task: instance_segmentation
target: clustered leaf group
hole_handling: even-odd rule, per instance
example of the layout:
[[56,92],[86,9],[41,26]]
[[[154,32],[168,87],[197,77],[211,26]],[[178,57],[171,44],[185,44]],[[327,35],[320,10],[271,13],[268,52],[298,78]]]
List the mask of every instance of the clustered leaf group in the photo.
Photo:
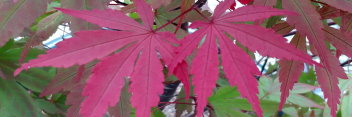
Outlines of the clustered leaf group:
[[[335,117],[340,98],[341,91],[338,87],[338,78],[347,78],[337,58],[327,49],[325,41],[329,41],[342,53],[350,57],[352,40],[346,38],[352,35],[347,33],[351,28],[343,28],[344,32],[325,26],[321,21],[322,17],[309,0],[282,0],[283,11],[272,7],[276,5],[276,0],[255,0],[253,4],[229,11],[231,7],[235,4],[235,0],[225,0],[219,3],[211,17],[203,16],[204,19],[191,22],[190,28],[198,29],[194,32],[186,35],[181,39],[177,39],[174,33],[160,30],[165,27],[154,28],[156,6],[160,8],[161,4],[153,7],[143,0],[133,0],[133,3],[142,23],[130,18],[125,12],[110,9],[100,10],[76,10],[60,8],[55,8],[64,13],[110,30],[99,30],[78,31],[85,28],[73,28],[77,31],[72,38],[60,42],[56,48],[48,50],[46,54],[41,55],[18,68],[15,72],[16,76],[23,70],[35,67],[68,67],[76,65],[80,65],[79,75],[86,71],[85,65],[97,59],[100,60],[94,67],[86,83],[75,86],[73,92],[66,98],[73,101],[75,95],[80,95],[80,91],[86,97],[79,102],[71,101],[66,103],[80,107],[80,114],[85,117],[96,117],[101,116],[108,111],[108,107],[115,106],[119,101],[122,90],[125,85],[126,78],[130,79],[129,90],[131,97],[132,107],[136,108],[136,117],[147,117],[151,115],[151,108],[157,106],[159,102],[159,96],[163,93],[165,76],[173,74],[183,83],[186,90],[186,98],[190,95],[190,74],[196,101],[196,110],[197,117],[203,117],[203,111],[207,104],[209,95],[211,96],[219,76],[219,71],[223,69],[230,86],[236,86],[242,97],[247,99],[258,116],[263,116],[258,97],[258,83],[255,77],[262,75],[251,57],[241,48],[237,46],[238,42],[253,52],[257,52],[262,55],[280,59],[279,81],[281,82],[281,101],[279,111],[283,108],[290,91],[298,80],[299,75],[303,71],[304,63],[314,65],[318,80],[328,104],[331,109],[331,115]],[[284,37],[271,29],[267,29],[257,24],[270,17],[280,15],[287,16],[287,27],[293,27],[297,29],[297,33],[289,44]],[[352,3],[342,0],[323,0],[321,1],[346,12],[352,12],[352,6],[341,5]],[[313,61],[311,56],[307,55],[306,38],[308,38],[310,52],[320,58],[320,63]],[[196,8],[192,5],[189,10],[182,9],[181,17]],[[343,21],[350,24],[352,18],[346,16]],[[9,27],[0,22],[0,30]],[[252,2],[249,0],[238,0],[245,4]],[[82,82],[78,74],[75,81]],[[194,57],[191,62],[186,60],[190,56]],[[0,32],[2,38],[8,38],[8,35],[4,35]],[[164,68],[167,68],[168,74],[163,74]],[[256,22],[253,24],[245,24],[249,21]],[[49,91],[41,95],[53,93]],[[78,22],[81,20],[73,19]]]

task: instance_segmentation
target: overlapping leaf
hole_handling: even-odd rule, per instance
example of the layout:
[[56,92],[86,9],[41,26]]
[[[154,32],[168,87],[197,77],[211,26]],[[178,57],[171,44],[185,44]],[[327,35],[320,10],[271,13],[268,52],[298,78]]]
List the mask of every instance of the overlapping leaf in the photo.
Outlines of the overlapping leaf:
[[123,88],[121,92],[120,101],[115,105],[116,106],[109,109],[109,114],[115,117],[127,117],[131,115],[132,107],[131,109],[131,104],[129,100],[130,98],[130,93],[128,91],[128,87],[129,83],[126,79],[125,84],[125,86]]
[[47,0],[16,0],[16,2],[15,2],[8,0],[4,0],[0,1],[0,46],[4,45],[8,40],[10,38],[18,36],[23,30],[25,28],[29,26],[34,22],[36,18],[43,14],[46,10],[47,4]]
[[139,14],[144,24],[141,24],[131,19],[123,13],[119,11],[107,10],[94,10],[90,11],[82,10],[57,9],[67,14],[83,19],[100,26],[120,30],[122,31],[98,30],[77,32],[73,38],[64,41],[58,44],[57,48],[50,50],[45,54],[40,56],[36,59],[30,61],[17,70],[16,74],[23,70],[32,67],[41,67],[45,66],[60,67],[68,67],[77,64],[84,64],[95,59],[102,60],[93,68],[93,73],[88,80],[83,92],[87,97],[82,103],[80,113],[84,116],[90,117],[102,116],[107,110],[108,106],[114,106],[119,100],[121,88],[124,86],[124,78],[130,76],[132,82],[130,88],[132,94],[131,98],[132,106],[136,108],[136,116],[150,116],[151,107],[156,106],[163,91],[163,85],[164,77],[162,71],[163,67],[160,58],[167,64],[170,64],[171,60],[174,56],[172,43],[177,43],[173,34],[166,32],[156,32],[153,28],[154,16],[151,7],[142,0],[135,0],[136,10]]
[[344,54],[350,57],[352,57],[352,37],[349,36],[345,34],[339,30],[329,27],[325,27],[323,30],[326,36],[328,41],[329,41]]
[[339,103],[340,91],[337,87],[337,77],[343,78],[347,78],[346,74],[345,74],[343,69],[339,66],[339,62],[337,58],[333,56],[327,48],[324,41],[326,38],[322,29],[323,25],[320,20],[320,15],[311,4],[308,0],[288,0],[283,3],[283,7],[288,10],[292,10],[297,12],[300,16],[288,16],[287,22],[291,25],[295,26],[298,31],[307,36],[311,45],[311,50],[314,54],[318,55],[322,64],[324,68],[316,68],[317,72],[317,78],[319,83],[320,83],[325,96],[324,97],[328,99],[328,104],[331,109],[331,115],[336,117],[337,105]]
[[332,6],[342,10],[345,11],[352,13],[352,6],[351,8],[352,4],[352,1],[346,0],[322,0],[322,2],[324,2]]
[[[193,28],[200,28],[199,30],[187,36],[181,41],[181,45],[177,50],[178,54],[174,64],[171,68],[182,61],[187,56],[191,54],[193,50],[200,46],[191,68],[191,74],[194,74],[193,78],[194,92],[197,97],[197,116],[202,116],[203,110],[207,103],[207,99],[211,94],[218,76],[218,58],[217,54],[218,42],[220,46],[222,60],[225,74],[232,86],[237,86],[239,91],[243,97],[247,98],[252,105],[253,109],[257,114],[258,116],[262,116],[262,111],[259,105],[257,83],[256,79],[252,76],[261,75],[249,56],[233,43],[233,42],[225,33],[229,34],[242,44],[246,46],[253,51],[257,51],[262,54],[280,58],[285,58],[291,60],[300,60],[312,64],[316,63],[311,60],[309,56],[294,48],[293,46],[286,43],[284,38],[279,35],[277,35],[271,30],[266,29],[259,26],[240,24],[235,24],[231,22],[252,21],[269,17],[275,15],[282,15],[286,14],[291,15],[295,15],[292,12],[257,6],[250,6],[239,8],[232,12],[224,14],[225,10],[227,10],[233,2],[232,0],[226,0],[218,5],[211,19],[207,22],[199,21],[194,22],[191,26]],[[199,42],[205,37],[204,43],[199,46]]]
[[[80,108],[79,108],[85,97],[81,95],[87,78],[88,78],[90,70],[92,66],[93,65],[89,64],[87,65],[82,65],[78,67],[76,66],[66,69],[59,69],[57,74],[53,79],[41,93],[40,96],[46,96],[46,95],[58,93],[60,91],[70,91],[67,95],[66,102],[65,104],[71,106],[67,109],[66,116],[70,117],[74,117],[79,116],[79,112]],[[78,71],[76,72],[71,72],[73,71]]]
[[[279,106],[279,110],[281,110],[286,101],[286,99],[289,95],[289,90],[293,90],[292,89],[294,85],[298,80],[299,76],[300,76],[302,71],[303,71],[304,65],[302,62],[295,61],[281,60],[279,63],[281,68],[279,72],[279,80],[281,83],[280,89],[281,93],[281,101]],[[296,34],[291,43],[293,45],[297,48],[301,49],[304,53],[306,50],[306,45],[305,36],[301,36],[300,34]]]
[[[61,1],[63,9],[64,8],[71,9],[83,10],[100,9],[104,9],[106,8],[109,1],[110,0],[63,0]],[[82,30],[87,30],[98,29],[99,27],[91,23],[85,21],[81,19],[72,17],[70,17],[68,18],[71,24],[70,27],[73,32],[74,32]]]

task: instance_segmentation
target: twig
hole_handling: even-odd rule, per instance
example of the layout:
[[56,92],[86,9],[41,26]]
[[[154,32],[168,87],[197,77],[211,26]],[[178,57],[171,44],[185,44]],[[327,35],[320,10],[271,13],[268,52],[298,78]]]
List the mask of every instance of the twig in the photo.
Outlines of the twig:
[[[118,0],[112,0],[115,2],[120,5],[127,6],[128,4],[120,1]],[[109,5],[110,5],[110,4],[109,3]]]
[[188,9],[184,12],[179,15],[168,22],[154,30],[157,31],[158,31],[170,24],[171,24],[175,21],[182,16],[186,14],[195,8],[192,7]]
[[352,61],[352,59],[351,59],[349,60],[348,60],[340,64],[340,66],[344,67],[345,66],[351,63]]
[[266,65],[268,61],[269,57],[266,57],[266,58],[263,65],[262,65],[261,69],[261,73],[263,73]]

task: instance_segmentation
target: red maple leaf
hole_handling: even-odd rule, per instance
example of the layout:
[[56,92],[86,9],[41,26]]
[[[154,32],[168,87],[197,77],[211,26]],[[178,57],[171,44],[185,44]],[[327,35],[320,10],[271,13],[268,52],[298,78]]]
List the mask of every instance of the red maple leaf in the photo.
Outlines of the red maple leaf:
[[[213,17],[206,22],[202,21],[197,21],[192,23],[191,28],[200,28],[195,32],[186,36],[181,42],[181,46],[176,50],[178,54],[175,59],[175,62],[171,66],[170,70],[172,71],[177,64],[181,62],[196,49],[199,49],[193,61],[191,69],[191,73],[193,76],[194,93],[197,97],[197,116],[201,117],[208,98],[211,94],[214,87],[215,87],[218,76],[218,67],[219,63],[218,58],[218,45],[220,46],[220,50],[223,68],[226,76],[232,86],[237,86],[239,91],[243,97],[248,99],[258,116],[262,116],[262,111],[259,104],[259,100],[257,96],[258,92],[257,88],[258,84],[254,76],[260,74],[255,64],[245,52],[235,45],[228,35],[234,37],[237,41],[246,46],[253,51],[257,51],[263,55],[267,55],[279,58],[283,58],[291,60],[297,60],[312,64],[318,64],[310,59],[311,57],[287,43],[285,39],[281,36],[276,34],[272,30],[266,29],[260,26],[249,25],[233,22],[253,21],[266,18],[275,15],[295,15],[295,13],[288,11],[265,7],[255,6],[248,6],[237,9],[233,12],[225,13],[226,10],[233,4],[234,0],[226,0],[217,6],[214,12]],[[204,43],[200,44],[200,42],[205,38]]]
[[[294,17],[290,16],[287,17],[287,21],[290,25],[294,26],[299,32],[308,38],[311,47],[311,51],[314,55],[318,55],[323,66],[323,68],[315,68],[317,75],[317,80],[321,87],[324,94],[324,98],[328,99],[327,103],[331,110],[331,116],[336,116],[337,106],[340,102],[340,95],[341,91],[338,87],[338,82],[337,77],[347,79],[347,75],[345,73],[343,69],[340,65],[338,59],[334,56],[332,54],[328,49],[325,44],[325,39],[328,40],[323,31],[324,26],[320,19],[321,19],[320,15],[316,10],[314,6],[309,1],[303,0],[288,0],[285,2],[283,2],[283,8],[289,10],[297,11],[299,15]],[[338,45],[339,48],[345,46],[344,42],[340,40],[333,39],[329,39],[334,45]]]
[[[151,7],[142,0],[134,0],[138,12],[144,24],[138,23],[119,11],[107,10],[71,10],[58,8],[61,12],[83,19],[100,26],[120,30],[118,31],[104,30],[82,31],[75,33],[74,37],[59,43],[55,49],[50,50],[45,54],[25,64],[15,72],[16,75],[23,70],[32,67],[42,67],[46,66],[59,67],[68,67],[76,64],[83,65],[95,59],[101,60],[95,67],[92,74],[88,80],[83,92],[87,97],[82,103],[80,113],[84,116],[89,116],[93,117],[103,115],[109,106],[114,106],[119,100],[121,90],[124,85],[124,78],[130,76],[131,80],[130,92],[132,92],[131,101],[132,105],[136,108],[136,116],[150,116],[150,108],[157,105],[159,101],[159,96],[163,90],[163,85],[164,77],[162,72],[163,68],[161,60],[170,68],[170,72],[175,74],[184,82],[186,90],[189,89],[188,80],[187,64],[183,60],[199,46],[201,46],[196,56],[193,61],[191,72],[194,76],[195,93],[197,97],[197,115],[201,115],[206,104],[207,97],[211,95],[213,89],[218,76],[218,43],[220,47],[224,71],[231,85],[236,86],[243,97],[247,98],[259,116],[263,116],[259,104],[257,82],[253,76],[260,74],[255,64],[247,54],[234,44],[228,35],[232,36],[239,42],[246,46],[253,51],[257,51],[262,54],[275,57],[301,61],[312,64],[316,64],[309,56],[298,50],[293,46],[287,43],[285,39],[273,31],[259,26],[249,25],[234,22],[254,21],[276,15],[295,14],[292,12],[265,7],[253,6],[249,6],[240,8],[233,12],[224,13],[234,1],[230,0],[221,3],[215,10],[213,17],[207,22],[201,21],[193,22],[191,27],[200,29],[194,33],[187,36],[182,40],[182,44],[178,49],[178,55],[174,54],[174,44],[178,43],[175,38],[175,35],[168,32],[160,32],[153,30],[154,16]],[[204,43],[198,44],[206,36]],[[177,61],[172,63],[172,59]]]
[[164,76],[162,71],[163,67],[160,58],[168,65],[174,56],[174,48],[173,44],[177,43],[174,34],[167,32],[159,32],[153,30],[154,16],[151,7],[142,0],[134,0],[138,12],[144,24],[141,24],[130,18],[120,11],[106,10],[73,10],[57,8],[59,10],[67,14],[83,19],[100,26],[121,30],[119,31],[102,30],[82,31],[75,33],[74,37],[66,40],[58,44],[57,48],[50,50],[45,54],[22,65],[15,73],[17,76],[22,70],[34,67],[42,67],[46,66],[59,67],[68,67],[77,64],[85,64],[95,59],[101,60],[95,67],[92,74],[88,80],[83,92],[86,97],[81,106],[80,114],[86,117],[95,117],[102,116],[107,110],[108,106],[114,106],[119,100],[121,90],[124,85],[124,78],[130,76],[131,82],[130,91],[132,92],[131,101],[132,105],[136,108],[136,115],[140,117],[150,116],[150,109],[158,104],[159,100],[159,96],[163,93],[163,87]]

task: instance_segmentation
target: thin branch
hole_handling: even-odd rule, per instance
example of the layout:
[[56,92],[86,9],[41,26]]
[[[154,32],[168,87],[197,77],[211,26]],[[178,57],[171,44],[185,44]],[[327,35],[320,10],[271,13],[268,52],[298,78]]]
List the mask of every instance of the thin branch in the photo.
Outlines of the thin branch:
[[184,12],[179,15],[168,22],[154,30],[157,31],[158,31],[170,24],[171,24],[179,18],[186,14],[195,8],[193,7],[192,7],[188,9]]
[[352,61],[352,59],[351,59],[349,60],[348,60],[340,64],[340,66],[344,67],[345,66],[351,63]]
[[263,73],[266,65],[268,61],[269,57],[266,57],[266,58],[261,68],[261,73]]
[[256,65],[259,65],[261,61],[266,57],[264,56],[262,56],[256,63]]
[[[127,6],[128,4],[120,1],[118,0],[112,0],[115,2],[120,5]],[[109,5],[110,5],[110,4],[109,3]]]

